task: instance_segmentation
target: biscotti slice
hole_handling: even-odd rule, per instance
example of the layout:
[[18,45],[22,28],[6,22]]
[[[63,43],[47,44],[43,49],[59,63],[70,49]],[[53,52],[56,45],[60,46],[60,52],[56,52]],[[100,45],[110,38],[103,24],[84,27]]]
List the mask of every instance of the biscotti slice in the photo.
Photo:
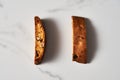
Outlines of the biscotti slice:
[[87,47],[86,40],[86,29],[85,22],[85,18],[82,17],[72,16],[72,20],[73,34],[73,59],[72,57],[73,61],[75,61],[81,63],[87,63],[87,56],[86,51]]
[[45,31],[41,21],[39,17],[37,16],[36,15],[34,19],[35,21],[35,54],[34,63],[37,64],[41,63],[44,53],[45,47]]

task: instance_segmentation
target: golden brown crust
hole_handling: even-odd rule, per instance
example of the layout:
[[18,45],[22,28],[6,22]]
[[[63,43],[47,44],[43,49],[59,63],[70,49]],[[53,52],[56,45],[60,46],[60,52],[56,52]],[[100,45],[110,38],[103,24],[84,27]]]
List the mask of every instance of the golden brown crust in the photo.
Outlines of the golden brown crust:
[[39,64],[40,63],[42,59],[44,54],[45,44],[45,31],[41,21],[39,17],[37,16],[36,15],[34,19],[35,21],[35,55],[34,62],[35,64]]
[[72,57],[73,61],[75,61],[81,63],[87,63],[87,57],[86,54],[87,56],[86,51],[87,47],[86,46],[86,31],[85,22],[85,18],[82,17],[72,16],[72,20],[73,34],[73,59]]

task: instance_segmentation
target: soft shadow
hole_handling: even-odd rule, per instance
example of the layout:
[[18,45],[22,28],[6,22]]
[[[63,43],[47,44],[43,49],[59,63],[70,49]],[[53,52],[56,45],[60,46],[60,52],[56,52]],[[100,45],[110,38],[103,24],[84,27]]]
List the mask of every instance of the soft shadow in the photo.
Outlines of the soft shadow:
[[91,21],[87,18],[86,17],[86,22],[87,36],[87,62],[90,63],[92,62],[96,55],[96,53],[98,46],[97,34],[95,28],[96,27],[92,25]]
[[57,58],[60,44],[60,37],[59,33],[58,26],[57,26],[55,21],[51,19],[42,19],[42,22],[45,28],[46,36],[46,45],[45,52],[43,60],[43,63],[52,61],[53,60],[56,58]]
[[0,1],[0,8],[3,8],[3,5]]

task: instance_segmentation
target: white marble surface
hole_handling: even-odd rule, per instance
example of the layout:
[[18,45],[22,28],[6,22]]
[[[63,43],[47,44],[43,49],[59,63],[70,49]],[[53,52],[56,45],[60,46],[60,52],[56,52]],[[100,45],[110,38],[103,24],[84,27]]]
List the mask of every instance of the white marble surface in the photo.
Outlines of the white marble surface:
[[[120,80],[120,61],[120,35],[119,37],[120,31],[120,0],[0,0],[0,80]],[[88,26],[88,38],[90,43],[89,44],[89,51],[90,63],[86,64],[81,64],[74,62],[72,62],[72,36],[71,16],[73,15],[78,16],[82,16],[88,18],[89,20],[87,24]],[[40,17],[46,25],[46,29],[48,37],[47,38],[48,42],[48,46],[47,48],[45,57],[42,64],[38,65],[37,66],[33,64],[34,52],[34,19],[33,21],[35,15],[40,16]]]

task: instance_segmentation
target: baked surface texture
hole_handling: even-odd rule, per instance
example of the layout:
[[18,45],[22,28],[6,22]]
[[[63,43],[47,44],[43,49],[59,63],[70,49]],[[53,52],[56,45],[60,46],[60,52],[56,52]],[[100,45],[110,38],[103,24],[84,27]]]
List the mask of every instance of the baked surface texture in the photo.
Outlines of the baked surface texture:
[[37,16],[34,17],[35,23],[35,54],[34,63],[36,64],[40,64],[42,60],[44,55],[45,45],[45,31],[41,21],[39,17]]
[[86,51],[87,47],[86,40],[86,29],[85,22],[85,18],[82,17],[72,16],[72,20],[73,34],[73,59],[72,57],[73,61],[75,61],[81,63],[87,63],[87,56]]

